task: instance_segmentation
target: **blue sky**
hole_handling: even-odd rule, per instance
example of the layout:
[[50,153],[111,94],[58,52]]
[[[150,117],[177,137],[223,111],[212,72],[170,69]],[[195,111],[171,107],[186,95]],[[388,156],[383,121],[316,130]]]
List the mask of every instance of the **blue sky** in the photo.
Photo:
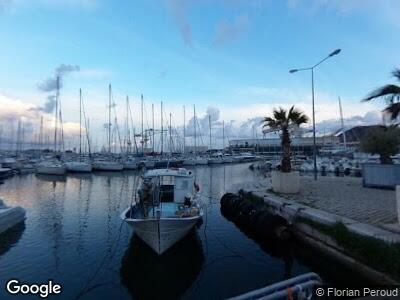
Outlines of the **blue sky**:
[[88,114],[99,129],[105,115],[108,83],[112,83],[118,108],[121,113],[125,95],[130,95],[135,102],[143,92],[148,110],[153,101],[159,107],[159,101],[164,100],[167,110],[173,112],[175,124],[182,123],[182,106],[196,104],[200,115],[209,107],[219,108],[219,120],[243,122],[251,118],[269,114],[273,106],[296,104],[306,111],[310,112],[310,73],[289,74],[288,69],[310,66],[338,47],[343,52],[321,65],[315,73],[317,97],[317,121],[338,118],[337,96],[341,96],[346,118],[381,109],[384,103],[361,104],[359,100],[375,87],[393,81],[389,73],[399,64],[400,22],[395,14],[400,10],[400,3],[395,0],[286,0],[173,0],[147,1],[143,0],[123,1],[87,0],[0,0],[0,94],[9,101],[18,101],[26,104],[40,106],[46,101],[47,94],[38,89],[38,84],[54,75],[54,70],[61,64],[78,65],[81,71],[65,75],[62,93],[63,109],[66,121],[76,122],[77,98],[78,88],[83,87]]

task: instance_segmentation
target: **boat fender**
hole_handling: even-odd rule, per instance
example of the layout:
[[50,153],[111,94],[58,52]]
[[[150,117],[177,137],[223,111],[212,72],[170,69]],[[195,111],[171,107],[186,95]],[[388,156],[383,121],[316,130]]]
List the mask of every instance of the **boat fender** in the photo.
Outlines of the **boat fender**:
[[199,185],[195,182],[194,183],[194,187],[196,192],[199,192],[200,190],[200,189]]

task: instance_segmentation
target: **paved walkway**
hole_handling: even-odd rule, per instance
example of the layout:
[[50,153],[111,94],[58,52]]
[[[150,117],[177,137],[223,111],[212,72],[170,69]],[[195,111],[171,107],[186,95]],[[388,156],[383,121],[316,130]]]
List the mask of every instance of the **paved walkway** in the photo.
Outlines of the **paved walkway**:
[[[312,177],[301,176],[301,192],[296,195],[284,195],[280,194],[279,196],[315,208],[319,209],[365,223],[377,225],[381,225],[397,224],[397,213],[395,195],[395,191],[390,190],[367,188],[362,187],[362,178],[342,177],[320,177],[315,182]],[[237,185],[232,187],[231,191],[235,192],[241,188],[245,190],[259,191],[265,193],[271,186],[269,177],[264,180],[258,181],[245,181]],[[400,227],[396,225],[393,230],[399,231]]]
[[337,177],[319,177],[317,181],[309,177],[301,177],[301,192],[296,195],[280,195],[280,196],[306,205],[312,207],[320,209],[365,223],[380,225],[387,224],[392,224],[397,222],[397,211],[396,206],[395,191],[389,190],[366,188],[362,186],[361,178]]

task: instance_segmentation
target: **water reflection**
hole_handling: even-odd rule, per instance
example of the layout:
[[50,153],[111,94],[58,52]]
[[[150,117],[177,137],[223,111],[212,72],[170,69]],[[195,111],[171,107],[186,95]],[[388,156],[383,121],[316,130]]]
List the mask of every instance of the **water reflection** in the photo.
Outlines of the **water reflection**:
[[161,256],[156,254],[143,242],[135,235],[131,239],[128,250],[126,251],[122,261],[120,273],[122,283],[128,290],[133,299],[179,299],[187,289],[191,286],[198,276],[203,265],[204,257],[202,246],[196,231],[192,231],[183,239],[168,251]]
[[21,237],[25,229],[25,222],[21,222],[0,235],[0,258],[5,254],[13,247],[17,244]]
[[67,177],[64,175],[50,175],[40,174],[36,174],[36,177],[41,180],[45,181],[54,182],[66,182]]

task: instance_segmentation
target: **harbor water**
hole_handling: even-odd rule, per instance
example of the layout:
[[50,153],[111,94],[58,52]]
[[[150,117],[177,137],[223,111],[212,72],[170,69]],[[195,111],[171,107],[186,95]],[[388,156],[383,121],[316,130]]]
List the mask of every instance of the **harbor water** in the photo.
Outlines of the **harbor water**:
[[[120,214],[132,201],[135,183],[138,179],[139,172],[99,173],[61,177],[32,175],[15,176],[0,186],[0,193],[8,205],[26,207],[27,215],[25,223],[0,237],[0,299],[18,299],[7,294],[4,287],[8,280],[15,278],[24,283],[46,283],[49,279],[62,286],[61,299],[221,299],[232,296],[310,271],[317,272],[324,280],[337,284],[354,282],[363,280],[352,275],[351,271],[340,268],[326,258],[297,243],[278,245],[265,242],[257,243],[221,215],[219,202],[222,195],[234,185],[255,180],[265,180],[260,173],[249,170],[249,164],[232,164],[192,168],[198,183],[205,212],[202,224],[163,256],[159,257],[134,235],[131,228],[120,219]],[[18,296],[24,299],[37,299],[37,296]]]

